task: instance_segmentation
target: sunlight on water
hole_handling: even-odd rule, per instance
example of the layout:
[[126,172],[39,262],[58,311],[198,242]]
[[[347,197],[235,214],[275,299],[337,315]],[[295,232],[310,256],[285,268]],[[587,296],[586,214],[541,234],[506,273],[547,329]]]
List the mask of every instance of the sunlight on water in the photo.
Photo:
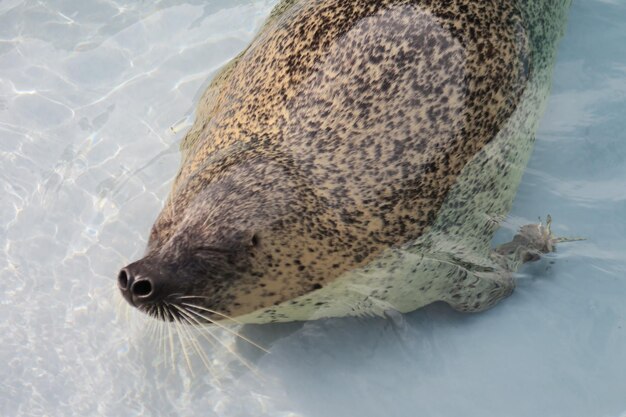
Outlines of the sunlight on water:
[[[250,337],[271,349],[267,355],[218,329],[220,343],[197,336],[197,346],[187,344],[191,373],[178,339],[168,337],[125,305],[114,286],[117,269],[142,254],[150,226],[162,206],[178,166],[178,143],[193,119],[195,103],[211,75],[248,43],[275,1],[216,0],[143,2],[83,1],[38,2],[7,0],[0,3],[0,284],[0,416],[164,416],[168,415],[263,416],[620,416],[625,414],[626,336],[626,120],[626,4],[619,1],[575,0],[555,71],[553,94],[512,213],[495,240],[507,241],[518,226],[552,214],[556,235],[585,237],[587,241],[560,245],[558,252],[521,271],[515,294],[487,313],[463,316],[440,304],[390,320],[339,319],[249,329]],[[229,351],[239,351],[254,373]]]

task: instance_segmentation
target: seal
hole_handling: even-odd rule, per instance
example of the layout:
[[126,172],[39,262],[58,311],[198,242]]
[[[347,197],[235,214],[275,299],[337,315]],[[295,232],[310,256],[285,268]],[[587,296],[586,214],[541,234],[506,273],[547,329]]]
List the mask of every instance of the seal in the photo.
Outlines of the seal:
[[368,314],[382,315],[388,310],[407,312],[436,301],[445,301],[458,310],[472,312],[486,309],[514,291],[513,272],[523,263],[551,250],[558,240],[551,235],[549,225],[526,225],[512,243],[491,250],[491,239],[510,207],[533,145],[536,127],[548,96],[557,43],[563,32],[570,0],[284,0],[278,4],[251,44],[216,75],[199,102],[195,123],[181,143],[182,163],[169,197],[151,231],[145,256],[121,270],[117,282],[124,297],[133,305],[157,318],[198,324],[231,319],[243,323],[283,322]]

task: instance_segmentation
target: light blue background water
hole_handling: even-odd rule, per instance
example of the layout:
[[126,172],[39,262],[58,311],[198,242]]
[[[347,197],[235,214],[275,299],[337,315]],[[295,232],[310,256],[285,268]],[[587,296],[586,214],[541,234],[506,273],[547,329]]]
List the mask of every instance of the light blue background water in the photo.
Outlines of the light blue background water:
[[[589,240],[560,246],[557,253],[523,270],[515,294],[490,311],[468,317],[439,304],[391,321],[342,319],[306,323],[303,327],[275,326],[255,331],[255,336],[270,345],[271,355],[246,355],[257,367],[259,376],[233,364],[227,348],[214,348],[200,340],[220,377],[218,381],[198,367],[192,376],[179,355],[174,366],[165,362],[160,348],[146,332],[146,322],[123,307],[113,289],[117,268],[141,254],[150,225],[160,208],[178,164],[177,143],[189,122],[197,95],[213,71],[243,48],[270,9],[273,1],[182,1],[152,2],[74,1],[32,2],[5,0],[0,4],[0,365],[0,416],[213,416],[539,416],[598,417],[626,415],[626,49],[626,3],[619,0],[575,0],[555,71],[553,94],[539,132],[535,151],[508,221],[495,240],[508,240],[516,227],[551,213],[557,234],[583,236]],[[228,349],[235,342],[224,337]]]

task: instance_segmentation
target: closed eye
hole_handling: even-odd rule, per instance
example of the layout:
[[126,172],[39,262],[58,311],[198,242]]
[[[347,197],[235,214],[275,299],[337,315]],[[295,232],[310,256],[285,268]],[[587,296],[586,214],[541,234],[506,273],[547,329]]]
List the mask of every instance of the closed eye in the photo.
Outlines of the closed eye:
[[200,246],[194,247],[192,251],[195,253],[220,253],[229,254],[235,252],[236,252],[236,250],[232,248],[226,248],[207,245],[202,245],[204,246]]

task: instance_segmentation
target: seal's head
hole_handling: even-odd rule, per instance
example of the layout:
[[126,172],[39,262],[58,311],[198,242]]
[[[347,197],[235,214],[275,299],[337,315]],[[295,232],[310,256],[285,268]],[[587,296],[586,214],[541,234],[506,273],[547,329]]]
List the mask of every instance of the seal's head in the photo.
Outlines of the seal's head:
[[[118,276],[118,285],[124,297],[130,304],[159,319],[172,320],[181,314],[192,314],[191,320],[200,322],[220,320],[225,317],[236,317],[284,302],[322,287],[330,277],[327,272],[334,264],[337,274],[341,273],[340,260],[349,248],[341,244],[341,234],[332,233],[332,242],[324,239],[334,221],[329,217],[323,199],[312,192],[306,181],[290,168],[289,162],[278,157],[254,154],[236,155],[198,170],[186,179],[178,181],[167,203],[153,226],[145,256],[122,269]],[[184,311],[191,303],[196,307],[197,314]]]

